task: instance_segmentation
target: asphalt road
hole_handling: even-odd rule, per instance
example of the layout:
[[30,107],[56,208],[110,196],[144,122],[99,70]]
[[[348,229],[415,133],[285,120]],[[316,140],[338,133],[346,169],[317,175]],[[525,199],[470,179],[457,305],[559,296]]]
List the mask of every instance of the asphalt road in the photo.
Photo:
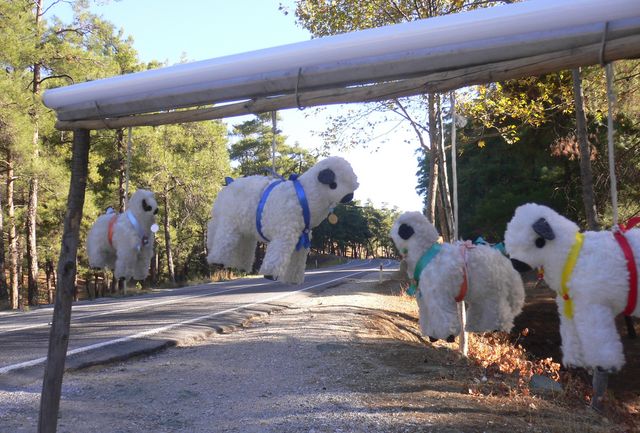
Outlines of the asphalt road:
[[[307,272],[304,284],[288,285],[260,278],[251,278],[172,289],[156,290],[151,294],[127,298],[103,298],[75,303],[72,310],[70,339],[67,354],[66,369],[76,369],[150,353],[186,340],[205,338],[214,332],[229,332],[257,315],[269,313],[296,303],[301,297],[312,296],[349,278],[358,278],[371,272],[379,272],[381,263],[386,271],[397,268],[397,262],[377,260],[354,260],[347,264]],[[25,312],[0,312],[0,388],[7,389],[42,379],[49,340],[49,333],[53,307],[47,306]]]

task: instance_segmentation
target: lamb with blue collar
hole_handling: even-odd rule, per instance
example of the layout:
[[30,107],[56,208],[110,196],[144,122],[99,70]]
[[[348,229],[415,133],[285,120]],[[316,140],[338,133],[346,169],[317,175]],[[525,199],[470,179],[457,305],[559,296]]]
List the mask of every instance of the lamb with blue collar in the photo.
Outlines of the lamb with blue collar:
[[465,302],[467,306],[467,321],[465,330],[471,332],[510,331],[513,326],[513,320],[522,311],[525,295],[522,279],[506,257],[493,247],[482,245],[474,245],[469,242],[438,243],[439,236],[434,226],[419,212],[405,212],[397,218],[392,227],[390,235],[397,248],[406,259],[409,277],[413,278],[419,309],[419,320],[422,334],[434,341],[445,338],[451,343],[460,332],[461,328],[456,306],[457,302]]
[[97,219],[88,233],[86,245],[90,267],[95,268],[113,270],[115,279],[132,279],[142,281],[147,277],[153,251],[154,235],[158,228],[155,219],[158,212],[158,206],[153,192],[139,188],[129,200],[127,210],[123,213],[118,214],[111,208]]
[[310,247],[311,231],[324,220],[337,204],[351,201],[359,184],[350,164],[341,157],[329,157],[319,162],[298,177],[294,176],[287,180],[255,175],[227,181],[227,185],[220,192],[213,205],[207,233],[208,262],[250,272],[255,259],[257,241],[267,242],[266,252],[259,272],[268,278],[287,283],[297,284],[303,282],[306,259]]

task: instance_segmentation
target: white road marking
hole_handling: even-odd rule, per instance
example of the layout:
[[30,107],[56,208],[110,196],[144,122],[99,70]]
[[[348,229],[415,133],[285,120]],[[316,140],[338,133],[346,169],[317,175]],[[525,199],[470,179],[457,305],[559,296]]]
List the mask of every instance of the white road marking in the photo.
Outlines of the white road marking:
[[[138,333],[128,336],[86,346],[67,351],[67,357],[73,355],[86,352],[108,346],[160,333],[181,326],[212,318],[224,314],[281,299],[294,294],[306,291],[319,286],[325,285],[351,277],[362,273],[371,272],[376,269],[365,269],[363,270],[297,290],[273,296],[261,301],[243,305],[225,310],[194,318],[161,327]],[[33,366],[45,363],[48,357],[42,357],[35,359],[10,365],[0,368],[0,374],[5,374],[14,370]]]
[[[82,315],[72,315],[72,322],[105,315],[114,314],[145,308],[150,308],[162,305],[194,299],[214,295],[222,294],[246,288],[271,284],[270,282],[260,283],[255,283],[251,284],[251,280],[247,280],[248,284],[242,285],[236,284],[226,289],[213,293],[209,292],[204,294],[200,294],[175,298],[171,298],[167,300],[163,301],[153,299],[146,302],[142,300],[131,306],[119,309],[99,312],[92,312]],[[15,332],[38,328],[42,328],[50,326],[50,319],[46,317],[46,322],[42,323],[11,328],[0,330],[0,335]],[[98,305],[93,304],[91,305],[81,305],[73,306],[73,311],[83,308],[98,307]],[[308,274],[318,274],[332,272],[327,270],[321,271],[309,271]],[[369,264],[372,260],[368,260],[358,265],[359,266]],[[217,282],[205,284],[202,286],[222,284]],[[350,264],[348,263],[335,267],[341,267]],[[198,287],[197,285],[190,287]]]

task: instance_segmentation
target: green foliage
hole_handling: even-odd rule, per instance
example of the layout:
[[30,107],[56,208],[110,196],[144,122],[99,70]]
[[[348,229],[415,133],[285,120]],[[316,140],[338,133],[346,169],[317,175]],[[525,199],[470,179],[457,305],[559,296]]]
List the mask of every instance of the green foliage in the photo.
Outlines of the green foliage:
[[[585,219],[578,162],[580,153],[576,139],[574,106],[571,71],[562,71],[557,73],[477,87],[458,109],[468,118],[473,119],[472,124],[461,132],[460,142],[468,141],[471,146],[463,147],[458,167],[461,186],[464,178],[469,175],[466,163],[472,163],[471,197],[460,194],[461,209],[461,227],[477,231],[486,230],[499,235],[505,217],[494,213],[505,206],[505,213],[525,200],[547,203],[560,212],[584,225]],[[621,221],[640,212],[640,208],[637,204],[640,173],[640,151],[638,143],[640,120],[637,104],[637,91],[640,87],[640,61],[621,61],[617,67],[616,93],[619,94],[616,119],[616,172],[618,177],[619,205]],[[605,226],[611,223],[611,207],[606,129],[608,110],[602,68],[594,67],[583,70],[583,79],[587,112],[588,137],[591,147],[591,163],[594,175],[594,191],[597,209]],[[501,158],[505,171],[504,178],[490,177],[492,162]],[[470,206],[477,194],[487,201],[487,207],[482,209],[475,205]],[[486,165],[489,174],[478,169],[479,165]],[[465,160],[470,150],[473,160]],[[469,221],[468,212],[474,215]],[[471,225],[465,225],[465,217]],[[498,186],[506,180],[506,185]]]
[[[28,180],[32,173],[37,173],[40,183],[38,214],[38,247],[41,258],[57,260],[68,192],[72,133],[55,131],[53,113],[42,105],[38,96],[33,94],[34,64],[40,69],[40,80],[36,83],[43,89],[161,66],[160,62],[140,63],[130,37],[88,10],[88,1],[71,1],[74,13],[72,22],[66,23],[51,15],[47,2],[36,25],[34,2],[26,0],[0,1],[0,152],[10,152],[15,168],[15,186],[16,226],[24,227],[24,209],[28,193]],[[198,124],[174,125],[163,128],[142,128],[134,130],[130,170],[130,193],[141,187],[154,190],[161,206],[166,196],[170,214],[168,226],[175,247],[174,258],[179,272],[190,273],[194,262],[201,262],[204,245],[204,234],[211,204],[222,184],[223,177],[230,173],[226,127],[220,122],[204,122]],[[93,131],[92,136],[88,185],[81,231],[81,244],[93,220],[109,206],[117,207],[120,159],[125,157],[124,151],[118,153],[116,146],[117,137],[115,131]],[[36,118],[40,137],[39,158],[34,158],[32,140]],[[87,267],[84,248],[79,249],[79,264],[81,268]],[[157,238],[160,254],[165,254],[162,230]]]
[[515,208],[520,205],[529,202],[544,204],[557,209],[567,209],[570,205],[575,211],[567,217],[575,217],[576,202],[568,203],[570,197],[577,197],[576,184],[566,185],[566,179],[576,175],[579,169],[575,161],[569,163],[561,158],[550,156],[549,149],[540,145],[548,131],[530,129],[521,133],[518,145],[509,144],[498,138],[487,139],[487,146],[481,148],[475,143],[469,144],[463,148],[458,160],[458,180],[459,202],[461,207],[459,228],[463,239],[473,239],[480,236],[493,242],[500,241]]
[[516,143],[519,139],[519,128],[524,127],[531,127],[538,128],[551,121],[554,116],[570,114],[574,112],[571,76],[571,71],[563,71],[539,77],[530,77],[518,80],[513,80],[476,87],[477,96],[461,105],[460,110],[467,116],[482,124],[487,129],[495,128],[507,143]]
[[[272,167],[272,149],[274,136],[270,113],[264,113],[255,117],[255,118],[233,126],[233,135],[238,139],[230,147],[230,158],[236,165],[234,172],[235,177],[271,173]],[[277,173],[285,177],[294,173],[302,173],[315,164],[317,158],[307,150],[297,145],[290,145],[286,143],[286,137],[276,131],[275,139],[276,143],[275,168]]]
[[313,229],[312,244],[312,249],[319,253],[347,255],[357,257],[392,256],[393,246],[389,233],[394,220],[399,214],[398,209],[376,209],[370,202],[363,206],[356,202],[355,204],[339,205],[333,210],[338,219],[337,224],[331,224],[328,220],[324,220],[319,226]]
[[310,31],[315,36],[324,36],[371,28],[379,27],[391,24],[416,20],[440,15],[444,15],[482,7],[489,7],[499,4],[509,3],[513,1],[492,1],[474,0],[470,1],[458,0],[397,0],[393,1],[383,0],[372,0],[364,2],[353,0],[336,0],[332,1],[320,0],[298,0],[296,3],[295,14],[299,24]]
[[[218,121],[138,128],[133,131],[129,183],[130,194],[138,188],[150,189],[155,192],[160,210],[158,221],[161,228],[157,235],[157,248],[161,256],[167,255],[164,239],[165,230],[169,230],[172,246],[172,253],[179,279],[186,279],[193,276],[206,274],[207,270],[201,266],[205,243],[206,227],[212,203],[223,184],[223,179],[231,172],[227,150],[227,133],[225,125]],[[109,137],[97,138],[92,159],[96,161],[96,170],[91,170],[93,182],[91,187],[95,192],[98,205],[95,209],[101,212],[108,206],[117,207],[118,194],[117,187],[117,156],[115,152],[115,137],[111,131]],[[163,224],[167,206],[169,210],[168,225]]]

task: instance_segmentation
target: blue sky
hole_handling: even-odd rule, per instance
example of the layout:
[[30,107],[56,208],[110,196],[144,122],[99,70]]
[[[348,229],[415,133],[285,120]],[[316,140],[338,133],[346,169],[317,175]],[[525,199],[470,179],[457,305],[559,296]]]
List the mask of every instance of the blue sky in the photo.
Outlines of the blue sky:
[[[92,10],[134,38],[134,46],[143,61],[156,60],[165,61],[169,64],[177,63],[183,58],[194,61],[240,53],[308,40],[312,35],[295,24],[293,0],[113,0],[92,5]],[[333,152],[350,160],[359,179],[360,187],[356,192],[356,198],[363,201],[371,199],[376,206],[396,206],[401,210],[421,210],[421,199],[415,192],[417,166],[414,151],[417,146],[415,139],[403,131],[396,129],[393,138],[385,137],[386,142],[372,142],[368,149],[358,149],[347,152]],[[311,150],[318,147],[323,143],[318,133],[324,129],[325,113],[335,113],[346,108],[342,106],[334,106],[319,112],[313,109],[299,110],[284,110],[280,112],[282,119],[278,127],[291,143],[297,142]],[[62,5],[53,12],[67,22],[69,12]],[[290,12],[287,16],[277,8],[280,3],[289,8]],[[243,118],[230,118],[227,123],[239,123]]]

